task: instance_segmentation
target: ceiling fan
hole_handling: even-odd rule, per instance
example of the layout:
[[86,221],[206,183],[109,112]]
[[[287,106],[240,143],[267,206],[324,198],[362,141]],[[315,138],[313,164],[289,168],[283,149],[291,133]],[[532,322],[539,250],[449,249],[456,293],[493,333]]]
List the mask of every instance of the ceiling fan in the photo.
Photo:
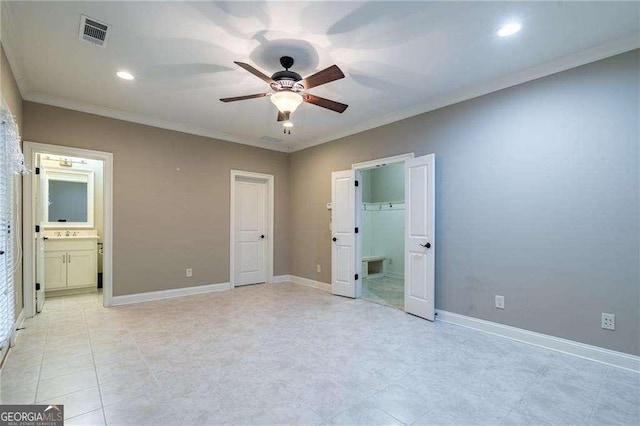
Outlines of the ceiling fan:
[[270,77],[248,64],[235,61],[233,62],[269,84],[273,92],[225,98],[219,99],[223,102],[232,102],[269,96],[271,101],[278,109],[277,121],[282,121],[291,126],[290,116],[302,102],[307,102],[340,113],[347,109],[348,105],[306,93],[306,90],[346,77],[337,65],[333,65],[304,79],[297,73],[289,70],[294,65],[294,59],[288,56],[282,56],[279,61],[286,70],[276,72]]

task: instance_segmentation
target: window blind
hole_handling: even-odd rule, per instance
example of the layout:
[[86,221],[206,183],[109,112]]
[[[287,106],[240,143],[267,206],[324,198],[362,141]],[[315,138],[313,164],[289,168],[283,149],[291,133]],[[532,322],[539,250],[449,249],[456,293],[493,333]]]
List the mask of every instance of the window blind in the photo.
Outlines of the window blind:
[[24,160],[20,147],[20,139],[16,122],[3,101],[0,119],[0,344],[3,356],[8,346],[13,330],[15,311],[14,275],[20,258],[14,252],[14,245],[19,246],[19,237],[15,231],[16,218],[18,209],[13,207],[17,198],[15,189],[17,184],[16,173],[25,173]]

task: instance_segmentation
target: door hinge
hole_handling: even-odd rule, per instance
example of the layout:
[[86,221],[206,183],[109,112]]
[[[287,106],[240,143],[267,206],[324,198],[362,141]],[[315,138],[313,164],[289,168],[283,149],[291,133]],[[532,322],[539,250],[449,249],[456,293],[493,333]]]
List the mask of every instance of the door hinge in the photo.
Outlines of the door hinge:
[[355,280],[358,280],[359,276],[358,274],[355,274]]
[[40,169],[41,168],[37,167],[35,169],[35,174],[38,175],[40,174]]
[[355,180],[355,186],[358,187],[359,185],[359,181]]
[[359,233],[359,228],[357,227],[355,227],[355,232],[356,234]]
[[40,283],[35,283],[35,290],[38,291],[40,290]]
[[35,225],[35,232],[38,233],[40,232],[40,227],[39,225]]

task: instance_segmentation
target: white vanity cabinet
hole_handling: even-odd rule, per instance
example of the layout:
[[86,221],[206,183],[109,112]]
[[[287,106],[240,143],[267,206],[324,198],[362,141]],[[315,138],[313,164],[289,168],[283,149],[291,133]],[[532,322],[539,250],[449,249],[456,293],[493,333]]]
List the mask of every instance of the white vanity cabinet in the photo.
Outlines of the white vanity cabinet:
[[65,238],[55,239],[49,238],[45,243],[44,257],[45,261],[45,290],[56,290],[89,287],[96,288],[97,284],[97,238]]

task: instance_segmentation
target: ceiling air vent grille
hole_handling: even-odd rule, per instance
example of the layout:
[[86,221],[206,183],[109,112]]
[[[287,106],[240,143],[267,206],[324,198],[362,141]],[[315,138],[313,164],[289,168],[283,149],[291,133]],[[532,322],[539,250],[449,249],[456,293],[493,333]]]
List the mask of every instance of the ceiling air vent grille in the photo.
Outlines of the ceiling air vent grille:
[[266,136],[261,137],[261,140],[271,143],[278,143],[282,141],[282,139],[277,138],[265,135]]
[[101,47],[105,47],[107,43],[109,34],[108,32],[109,26],[96,20],[83,15],[81,15],[80,30],[79,37],[80,39]]

